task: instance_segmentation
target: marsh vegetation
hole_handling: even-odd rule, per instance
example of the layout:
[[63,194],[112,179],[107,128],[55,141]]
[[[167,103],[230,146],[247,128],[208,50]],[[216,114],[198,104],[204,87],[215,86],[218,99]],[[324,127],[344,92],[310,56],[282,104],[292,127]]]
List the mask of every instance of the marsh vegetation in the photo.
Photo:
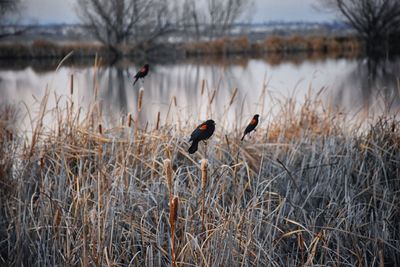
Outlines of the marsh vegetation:
[[[272,99],[278,111],[270,115],[260,102],[260,118],[267,118],[250,139],[240,142],[245,123],[226,128],[222,119],[217,122],[215,135],[192,156],[187,153],[189,135],[198,121],[178,122],[157,114],[152,124],[141,124],[138,119],[147,103],[139,96],[136,112],[126,115],[113,125],[105,125],[96,87],[86,89],[95,91],[92,102],[83,110],[73,99],[76,90],[72,81],[68,92],[58,97],[54,107],[48,106],[49,93],[27,115],[31,120],[31,132],[19,132],[15,126],[18,116],[26,116],[11,106],[2,105],[0,115],[0,264],[12,266],[95,266],[226,266],[300,266],[309,265],[350,266],[394,266],[400,264],[400,230],[398,220],[400,216],[400,123],[396,114],[386,113],[376,118],[362,113],[354,118],[323,104],[317,95],[310,96],[298,105],[292,98]],[[206,97],[206,109],[210,111],[215,103],[213,95],[200,85],[197,95]],[[235,100],[236,93],[225,100],[225,110],[229,109]],[[175,97],[172,105],[179,105],[179,97]],[[45,123],[47,117],[53,118],[51,124]],[[258,93],[263,96],[265,88]]]

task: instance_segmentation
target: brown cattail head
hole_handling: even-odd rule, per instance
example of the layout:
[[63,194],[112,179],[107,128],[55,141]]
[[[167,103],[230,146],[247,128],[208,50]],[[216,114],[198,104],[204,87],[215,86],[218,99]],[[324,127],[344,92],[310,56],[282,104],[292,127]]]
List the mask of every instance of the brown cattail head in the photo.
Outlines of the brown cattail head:
[[142,107],[142,103],[143,99],[144,91],[143,87],[139,89],[138,105],[138,111],[141,111]]
[[216,94],[216,89],[215,89],[212,94],[210,99],[209,100],[209,104],[211,105],[212,104]]
[[74,84],[73,80],[74,82],[74,78],[73,74],[71,74],[71,78],[69,79],[71,79],[70,86],[70,94],[73,95],[73,90]]
[[208,160],[206,159],[202,159],[201,164],[201,173],[202,171],[201,184],[202,189],[203,191],[206,187],[207,181],[207,174]]
[[229,106],[231,106],[232,105],[235,98],[237,94],[238,90],[238,88],[235,88],[231,96],[230,103],[229,101]]
[[204,78],[202,81],[201,91],[201,95],[205,94],[204,93],[205,86],[205,82],[206,82]]
[[157,114],[156,123],[156,130],[158,130],[160,125],[160,110]]
[[177,100],[176,96],[172,96],[174,97],[172,98],[175,108],[177,105]]
[[100,134],[103,134],[102,124],[100,123],[98,126],[98,130]]
[[62,215],[59,208],[57,208],[53,219],[53,226],[59,227],[58,226],[60,225],[61,219],[61,215]]
[[171,226],[175,226],[177,220],[178,210],[179,202],[179,198],[178,196],[174,196],[172,203],[170,214],[170,220]]
[[13,133],[10,131],[8,131],[8,140],[11,141],[13,140]]
[[172,192],[172,167],[171,160],[169,159],[165,159],[164,162],[164,167],[166,175],[166,180],[169,191]]
[[128,114],[127,123],[128,127],[131,127],[132,121],[132,114],[130,113]]

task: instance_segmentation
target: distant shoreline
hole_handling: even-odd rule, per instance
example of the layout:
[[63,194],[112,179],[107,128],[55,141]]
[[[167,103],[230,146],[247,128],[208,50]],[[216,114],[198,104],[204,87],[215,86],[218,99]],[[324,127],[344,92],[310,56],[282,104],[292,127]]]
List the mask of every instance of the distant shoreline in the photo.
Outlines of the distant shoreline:
[[[210,41],[203,41],[186,43],[170,44],[156,44],[157,47],[143,47],[139,48],[132,45],[125,45],[120,48],[122,57],[143,58],[143,57],[186,58],[201,56],[262,55],[267,53],[282,54],[313,53],[313,54],[330,55],[334,57],[353,57],[362,54],[362,43],[358,38],[351,36],[335,36],[337,37],[311,36],[305,37],[298,35],[293,35],[287,37],[271,36],[262,41],[254,42],[250,42],[247,36],[232,38],[223,38]],[[40,39],[29,43],[18,41],[4,41],[0,43],[0,59],[17,59],[21,60],[40,59],[61,59],[73,51],[72,58],[94,58],[96,55],[111,62],[116,56],[104,45],[97,42],[59,42]]]

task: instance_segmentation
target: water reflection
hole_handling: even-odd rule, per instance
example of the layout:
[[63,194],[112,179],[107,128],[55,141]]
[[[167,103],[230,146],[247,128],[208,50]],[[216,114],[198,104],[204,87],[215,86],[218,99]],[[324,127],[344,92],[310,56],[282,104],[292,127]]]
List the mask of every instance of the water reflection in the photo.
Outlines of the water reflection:
[[375,110],[376,112],[380,112],[388,110],[395,113],[400,105],[400,85],[399,81],[400,67],[400,59],[379,59],[365,58],[367,59],[358,60],[354,68],[344,76],[342,80],[338,84],[334,98],[336,103],[340,103],[345,106],[361,107]]
[[[138,82],[136,87],[132,87],[132,76],[140,66],[128,61],[123,61],[111,66],[104,66],[104,63],[97,67],[80,63],[63,66],[56,72],[51,64],[42,66],[52,66],[50,71],[35,67],[27,66],[17,69],[3,65],[0,71],[0,84],[1,102],[24,102],[31,108],[35,101],[43,96],[47,87],[55,95],[68,95],[70,74],[74,74],[75,86],[74,100],[84,109],[97,97],[101,101],[105,122],[115,126],[122,116],[130,112],[138,116],[142,125],[154,125],[156,116],[160,111],[162,122],[173,121],[180,127],[189,120],[195,123],[210,117],[223,122],[222,127],[231,127],[234,121],[246,120],[255,113],[267,114],[277,112],[277,99],[294,96],[298,102],[304,101],[304,97],[310,90],[315,93],[324,87],[324,101],[337,107],[345,112],[357,112],[366,108],[374,112],[382,112],[384,105],[390,105],[392,112],[397,112],[400,102],[398,83],[399,59],[374,62],[357,58],[347,59],[311,58],[307,60],[268,57],[264,58],[233,57],[226,59],[204,58],[196,60],[188,60],[169,63],[152,63],[150,73],[143,82]],[[142,85],[145,90],[143,110],[137,115],[137,106],[138,90]],[[238,88],[238,94],[230,108],[229,104],[234,88]],[[50,97],[50,106],[55,105],[57,97]],[[201,89],[203,80],[206,80],[204,94]],[[267,93],[263,93],[263,86],[266,85]],[[177,100],[177,106],[172,101],[174,96]]]

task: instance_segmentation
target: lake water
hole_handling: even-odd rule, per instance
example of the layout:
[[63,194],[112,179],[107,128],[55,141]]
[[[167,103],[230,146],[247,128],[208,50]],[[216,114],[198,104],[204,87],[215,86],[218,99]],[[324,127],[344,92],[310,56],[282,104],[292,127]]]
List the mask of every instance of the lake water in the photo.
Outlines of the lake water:
[[[60,67],[57,71],[55,66],[49,69],[38,68],[28,63],[17,67],[6,62],[1,62],[0,75],[0,103],[13,103],[34,114],[39,108],[37,101],[45,95],[46,91],[50,92],[49,108],[54,107],[56,102],[56,96],[64,96],[59,103],[65,103],[70,93],[70,76],[74,76],[74,103],[85,111],[94,100],[96,89],[101,105],[105,123],[109,126],[117,125],[129,112],[138,117],[142,126],[146,124],[154,126],[158,111],[162,122],[173,122],[182,125],[189,122],[197,123],[211,117],[218,122],[222,120],[225,127],[231,127],[236,121],[243,125],[242,120],[247,121],[254,113],[261,113],[264,118],[277,113],[280,106],[279,102],[291,96],[298,104],[303,102],[307,94],[315,95],[319,93],[322,100],[325,104],[352,115],[367,110],[371,115],[378,115],[387,110],[394,114],[398,114],[400,105],[400,60],[386,60],[376,63],[366,59],[324,59],[284,60],[276,62],[267,58],[232,58],[228,59],[196,59],[173,62],[169,64],[161,63],[151,63],[149,75],[132,87],[132,76],[141,65],[126,61],[112,66],[104,66],[97,68],[90,64],[85,66],[72,64]],[[144,87],[143,109],[137,114],[138,91],[140,87]],[[22,115],[21,128],[26,128],[28,117]],[[230,107],[229,104],[234,88],[239,89]],[[203,79],[205,83],[204,91],[201,95]],[[213,98],[212,104],[208,103]]]

